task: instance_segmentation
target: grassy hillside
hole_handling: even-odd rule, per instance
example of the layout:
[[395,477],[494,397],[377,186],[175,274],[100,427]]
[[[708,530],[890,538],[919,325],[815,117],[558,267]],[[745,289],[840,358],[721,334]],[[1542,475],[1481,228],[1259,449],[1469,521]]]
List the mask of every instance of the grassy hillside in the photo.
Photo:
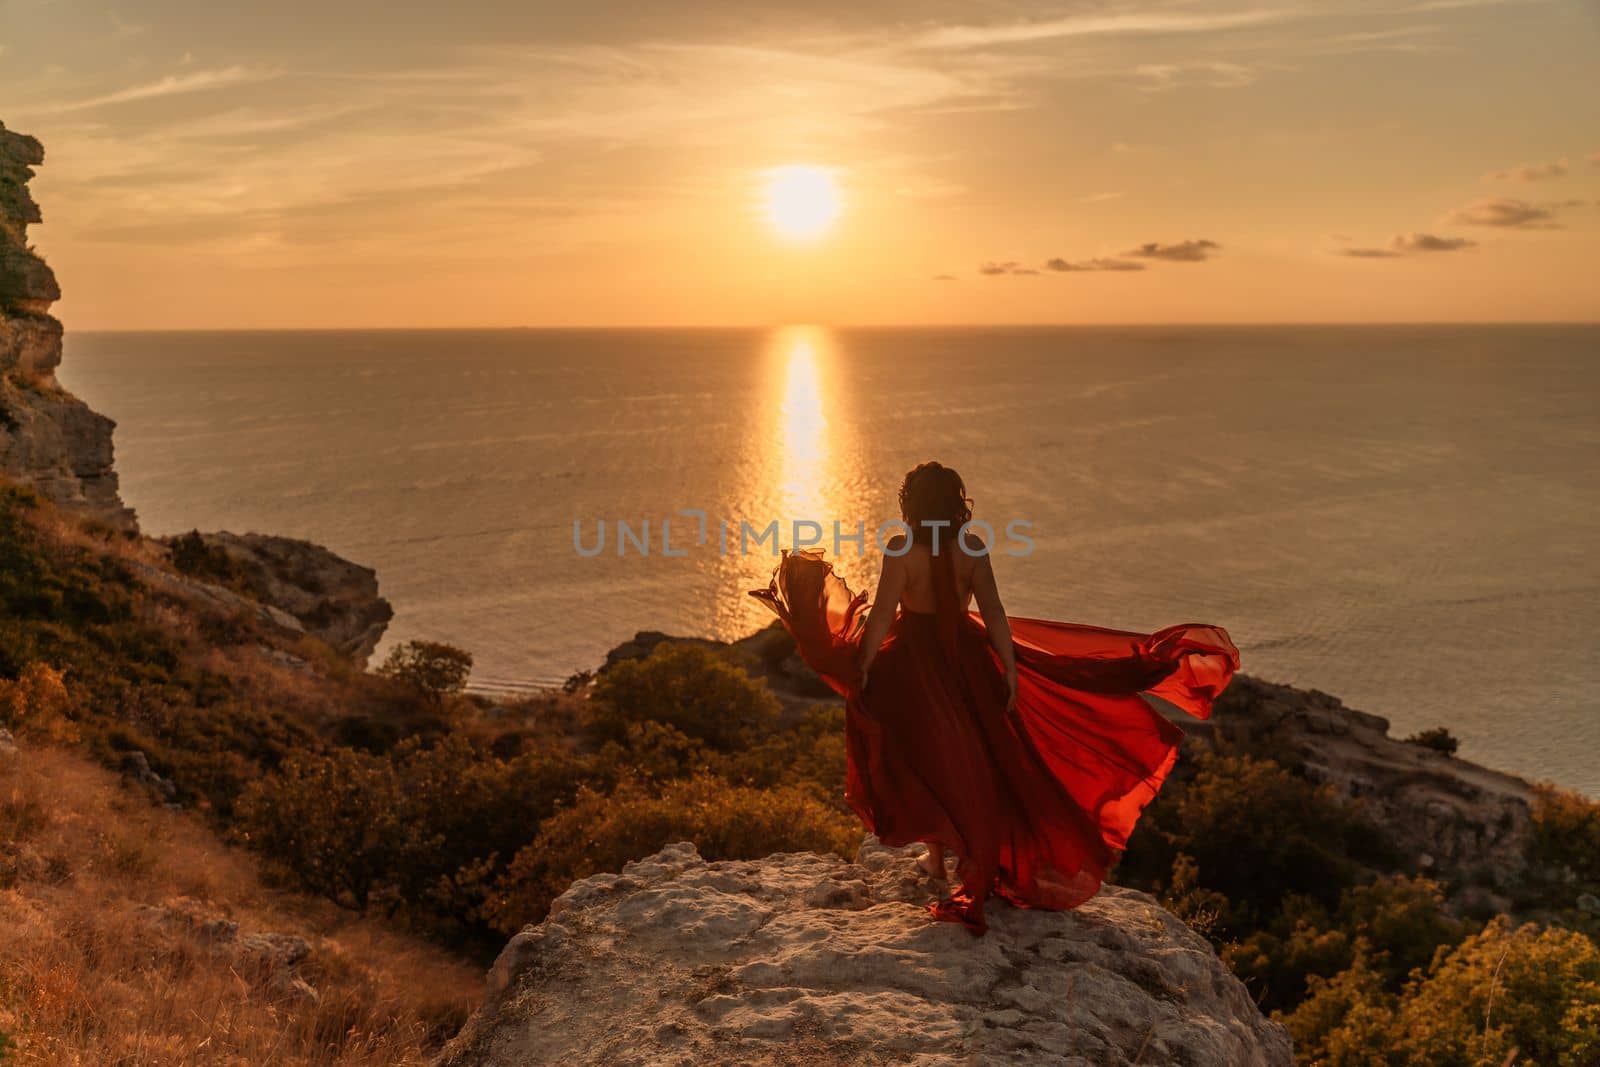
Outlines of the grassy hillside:
[[255,858],[223,844],[191,815],[164,809],[76,751],[24,744],[10,757],[0,757],[0,983],[0,1031],[9,1035],[9,1052],[0,1062],[24,1064],[420,1064],[462,1021],[478,996],[480,968],[407,936],[291,890],[267,887]]

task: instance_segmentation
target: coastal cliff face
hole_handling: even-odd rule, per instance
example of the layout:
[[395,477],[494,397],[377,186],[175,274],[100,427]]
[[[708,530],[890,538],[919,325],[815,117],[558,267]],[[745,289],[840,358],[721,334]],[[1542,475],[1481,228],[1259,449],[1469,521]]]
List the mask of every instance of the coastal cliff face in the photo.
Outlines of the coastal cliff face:
[[1374,823],[1385,828],[1409,872],[1441,880],[1453,910],[1467,914],[1522,913],[1517,895],[1531,880],[1558,880],[1556,873],[1530,871],[1529,843],[1533,830],[1534,788],[1526,780],[1417,744],[1390,737],[1388,719],[1347,707],[1334,696],[1239,676],[1218,701],[1213,719],[1205,724],[1184,723],[1195,744],[1219,749],[1267,751],[1348,802],[1359,806]]
[[62,326],[47,310],[62,294],[52,271],[27,243],[27,227],[43,219],[26,186],[45,154],[38,140],[0,127],[0,474],[31,485],[52,501],[122,528],[135,529],[135,515],[120,499],[112,457],[113,421],[93,411],[57,383],[54,372],[61,360]]
[[[136,535],[136,514],[121,501],[113,458],[113,423],[61,387],[54,376],[62,355],[63,327],[47,310],[62,295],[53,271],[27,244],[27,227],[43,217],[27,186],[45,155],[40,141],[0,126],[0,477],[30,486],[53,503]],[[216,608],[251,617],[270,632],[291,638],[310,633],[361,665],[366,663],[394,614],[389,602],[379,595],[376,573],[307,541],[256,534],[225,533],[197,534],[193,546],[218,565],[174,572],[132,558],[129,563],[149,585],[183,595]],[[177,538],[160,540],[160,551],[170,553]]]
[[380,595],[376,571],[347,560],[315,543],[268,534],[196,533],[161,540],[179,560],[199,553],[213,568],[228,575],[233,586],[258,603],[271,606],[273,624],[280,629],[310,633],[354,661],[364,664],[378,645],[394,612],[389,602]]
[[1191,1067],[1286,1067],[1293,1061],[1287,1031],[1266,1019],[1202,938],[1142,893],[1112,886],[1070,913],[992,908],[989,934],[979,940],[957,925],[931,922],[922,906],[931,899],[932,884],[917,874],[913,851],[887,849],[869,840],[853,863],[808,853],[782,854],[755,861],[706,863],[689,843],[675,844],[621,872],[578,881],[555,902],[548,919],[517,934],[494,965],[484,1005],[440,1058],[438,1067],[509,1067],[525,1064],[1017,1063],[1073,1066],[1185,1063]]

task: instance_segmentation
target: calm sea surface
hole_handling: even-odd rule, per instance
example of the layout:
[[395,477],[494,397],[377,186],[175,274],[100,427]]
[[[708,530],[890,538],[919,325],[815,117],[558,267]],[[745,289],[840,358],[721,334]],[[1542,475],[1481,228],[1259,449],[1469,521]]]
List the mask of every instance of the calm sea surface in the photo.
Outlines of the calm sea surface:
[[[472,649],[485,687],[557,682],[642,628],[733,638],[769,621],[743,591],[766,582],[771,557],[718,554],[715,523],[806,518],[872,526],[894,517],[894,488],[912,464],[934,456],[962,471],[980,519],[1032,522],[1033,554],[996,560],[1009,611],[1142,630],[1187,620],[1228,626],[1251,674],[1328,691],[1393,721],[1396,735],[1447,724],[1471,759],[1600,794],[1600,327],[1386,327],[931,330],[297,332],[68,335],[63,382],[120,424],[115,438],[124,494],[148,531],[255,530],[309,538],[375,568],[398,613],[388,639],[435,638]],[[684,557],[660,556],[660,521],[690,507],[707,513],[709,544],[694,544],[695,520],[678,517],[671,538]],[[617,520],[651,524],[652,555],[615,556]],[[598,521],[608,524],[606,552],[582,559],[573,548],[574,519],[592,546]],[[842,569],[857,587],[870,581],[876,564],[847,545]]]

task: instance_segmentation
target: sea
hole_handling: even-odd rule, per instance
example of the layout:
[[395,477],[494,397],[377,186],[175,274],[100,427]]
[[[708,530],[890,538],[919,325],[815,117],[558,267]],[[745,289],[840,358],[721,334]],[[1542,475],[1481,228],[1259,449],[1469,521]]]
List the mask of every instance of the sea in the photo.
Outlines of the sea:
[[855,588],[871,588],[903,473],[930,458],[959,469],[990,538],[1008,612],[1141,631],[1185,621],[1225,625],[1254,676],[1321,690],[1390,720],[1396,736],[1445,725],[1475,761],[1600,797],[1600,326],[897,328],[893,329],[348,331],[69,333],[61,380],[118,425],[114,441],[124,496],[148,532],[261,531],[309,539],[374,568],[397,613],[384,645],[422,637],[471,650],[476,688],[511,693],[559,683],[641,629],[732,640],[771,621],[746,591],[767,584],[775,550],[817,540]]

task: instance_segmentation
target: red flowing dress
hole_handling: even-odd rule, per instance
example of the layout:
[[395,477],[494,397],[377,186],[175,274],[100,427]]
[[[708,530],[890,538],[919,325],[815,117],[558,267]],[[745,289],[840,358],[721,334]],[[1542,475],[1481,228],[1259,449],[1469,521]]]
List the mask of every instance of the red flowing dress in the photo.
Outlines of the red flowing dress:
[[817,551],[785,553],[768,588],[750,593],[772,609],[792,636],[802,657],[846,702],[847,800],[869,830],[890,847],[931,840],[957,853],[961,886],[950,899],[931,906],[935,916],[983,934],[985,900],[996,893],[1020,907],[1072,909],[1093,896],[1175,762],[1183,733],[1139,695],[1152,693],[1203,720],[1239,665],[1239,653],[1223,628],[1199,624],[1176,625],[1148,635],[1053,621],[1010,618],[1018,671],[1017,704],[1008,712],[1002,668],[979,616],[956,607],[952,571],[936,567],[939,610],[931,613],[900,611],[871,668],[868,687],[863,691],[855,659],[866,616],[866,595],[854,593]]

